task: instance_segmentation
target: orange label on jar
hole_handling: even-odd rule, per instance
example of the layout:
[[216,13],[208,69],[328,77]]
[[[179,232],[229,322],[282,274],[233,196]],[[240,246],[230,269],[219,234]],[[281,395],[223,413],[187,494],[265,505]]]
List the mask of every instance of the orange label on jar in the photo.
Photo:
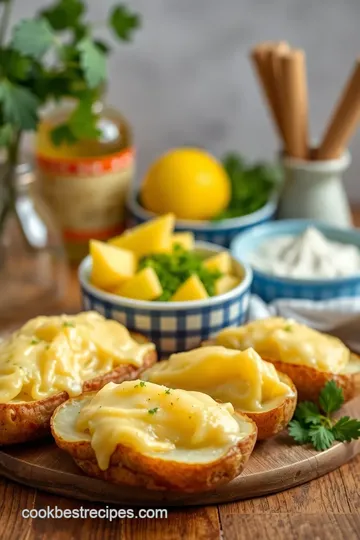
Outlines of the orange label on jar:
[[134,173],[134,149],[127,149],[116,154],[97,158],[61,159],[48,158],[38,153],[37,160],[38,176],[44,196],[55,213],[62,228],[65,240],[83,242],[91,238],[106,239],[122,232],[124,228],[126,196]]

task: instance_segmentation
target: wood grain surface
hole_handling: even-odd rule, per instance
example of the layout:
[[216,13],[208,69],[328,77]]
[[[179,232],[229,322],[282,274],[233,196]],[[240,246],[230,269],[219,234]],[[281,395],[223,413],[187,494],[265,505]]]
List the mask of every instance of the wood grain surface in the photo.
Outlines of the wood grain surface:
[[[99,503],[81,502],[77,500],[50,494],[43,491],[23,486],[0,476],[0,540],[7,540],[144,540],[296,540],[359,540],[360,533],[360,454],[348,463],[328,474],[294,488],[274,494],[226,504],[197,507],[175,508],[170,510],[166,519],[130,518],[109,520],[89,517],[82,519],[67,518],[59,519],[21,518],[22,509],[78,509],[82,506],[84,510],[103,509],[106,505]],[[64,311],[79,310],[79,293],[74,273],[64,305]],[[360,226],[360,211],[355,213],[355,223]]]

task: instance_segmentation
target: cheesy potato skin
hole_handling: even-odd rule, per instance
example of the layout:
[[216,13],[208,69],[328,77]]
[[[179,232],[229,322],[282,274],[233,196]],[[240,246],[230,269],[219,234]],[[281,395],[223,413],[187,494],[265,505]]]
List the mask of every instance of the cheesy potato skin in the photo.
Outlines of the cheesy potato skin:
[[[0,404],[0,446],[15,444],[38,439],[50,434],[50,419],[55,409],[69,398],[68,392],[61,392],[41,400],[25,402]],[[133,365],[128,364],[124,364],[109,372],[92,379],[84,382],[83,387],[83,392],[98,391],[109,382],[119,383],[128,380],[136,379],[143,371],[153,365],[157,360],[157,355],[155,350],[148,352],[144,358],[143,365],[139,368]],[[148,340],[143,336],[139,334],[130,334],[138,343],[146,343]]]
[[278,368],[276,368],[282,382],[288,385],[293,390],[293,395],[285,397],[284,401],[278,406],[272,409],[261,412],[248,412],[244,413],[256,423],[258,430],[258,440],[264,440],[274,436],[284,430],[288,425],[294,414],[297,402],[297,390],[292,380],[287,375],[279,372]]
[[[309,366],[289,363],[279,361],[270,357],[262,357],[264,360],[273,364],[278,372],[286,375],[291,379],[295,386],[297,391],[299,401],[311,401],[318,402],[320,393],[326,383],[332,380],[343,390],[344,398],[344,402],[349,401],[360,395],[360,371],[349,373],[333,373],[321,371],[315,368]],[[360,355],[351,352],[351,360],[360,365]],[[202,346],[209,346],[213,345],[217,342],[213,339],[202,342]]]
[[[312,401],[317,402],[321,391],[327,382],[333,380],[343,391],[345,402],[349,401],[360,394],[360,372],[352,373],[340,373],[336,374],[320,371],[314,368],[277,361],[270,358],[263,358],[274,365],[277,370],[283,372],[291,378],[297,388],[299,400],[304,401]],[[359,356],[352,353],[352,358],[360,360]]]
[[236,417],[243,422],[251,423],[251,432],[232,446],[224,456],[211,462],[205,463],[190,463],[167,460],[143,454],[127,446],[118,444],[111,456],[109,466],[106,470],[101,470],[90,441],[70,441],[63,438],[56,428],[56,416],[62,407],[69,407],[75,400],[82,399],[87,395],[82,395],[77,398],[73,398],[58,407],[51,419],[51,431],[56,443],[60,448],[69,453],[76,463],[87,475],[116,484],[126,485],[154,490],[189,493],[204,492],[226,483],[238,476],[243,470],[253,450],[257,437],[257,429],[255,423],[245,415],[235,413]]

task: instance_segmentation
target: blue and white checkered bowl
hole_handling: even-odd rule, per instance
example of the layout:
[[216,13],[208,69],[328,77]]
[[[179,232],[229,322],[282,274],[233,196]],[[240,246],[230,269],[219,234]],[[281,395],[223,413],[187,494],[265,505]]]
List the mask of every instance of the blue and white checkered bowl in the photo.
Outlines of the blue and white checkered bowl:
[[[277,199],[275,197],[268,201],[266,205],[257,211],[242,217],[220,220],[222,221],[205,221],[183,220],[177,219],[175,225],[175,230],[179,232],[192,232],[197,240],[214,243],[228,248],[232,239],[238,234],[255,226],[272,220],[275,214],[277,207]],[[128,226],[132,227],[153,219],[157,215],[145,209],[138,203],[138,191],[130,191],[127,201]]]
[[[108,318],[116,319],[130,330],[143,334],[155,343],[160,357],[168,356],[173,353],[198,347],[202,341],[210,338],[227,326],[239,325],[245,321],[248,309],[252,277],[252,271],[248,266],[233,259],[233,272],[243,279],[238,286],[225,294],[199,301],[179,302],[155,302],[134,300],[107,293],[92,286],[89,281],[91,269],[91,257],[87,256],[82,262],[79,268],[79,275],[84,309],[97,311]],[[224,250],[220,246],[199,242],[195,246],[196,251],[207,256]]]
[[[253,267],[253,279],[252,292],[258,295],[266,302],[282,298],[288,298],[316,300],[324,300],[345,297],[355,297],[360,296],[360,273],[351,277],[310,279],[305,279],[277,277]],[[281,220],[266,224],[236,237],[231,244],[231,251],[234,257],[250,264],[251,255],[263,244],[281,236],[290,235],[298,236],[310,226],[316,227],[329,239],[337,242],[354,245],[360,248],[360,231],[356,229],[344,229],[331,226],[317,221],[305,220]]]

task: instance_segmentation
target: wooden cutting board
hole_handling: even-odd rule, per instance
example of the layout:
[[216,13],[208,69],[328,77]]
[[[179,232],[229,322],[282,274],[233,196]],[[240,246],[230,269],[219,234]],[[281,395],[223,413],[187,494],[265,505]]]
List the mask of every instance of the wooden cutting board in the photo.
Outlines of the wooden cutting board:
[[[14,481],[52,493],[78,499],[117,504],[124,506],[156,507],[198,505],[229,502],[268,494],[284,490],[319,477],[339,467],[360,452],[360,440],[345,444],[338,443],[325,452],[318,452],[308,447],[294,445],[288,434],[284,432],[269,440],[258,443],[245,469],[241,475],[228,484],[205,494],[180,494],[168,492],[154,491],[111,484],[85,476],[73,462],[69,455],[61,450],[50,440],[9,447],[0,451],[0,474]],[[341,408],[341,414],[360,418],[360,397]]]

